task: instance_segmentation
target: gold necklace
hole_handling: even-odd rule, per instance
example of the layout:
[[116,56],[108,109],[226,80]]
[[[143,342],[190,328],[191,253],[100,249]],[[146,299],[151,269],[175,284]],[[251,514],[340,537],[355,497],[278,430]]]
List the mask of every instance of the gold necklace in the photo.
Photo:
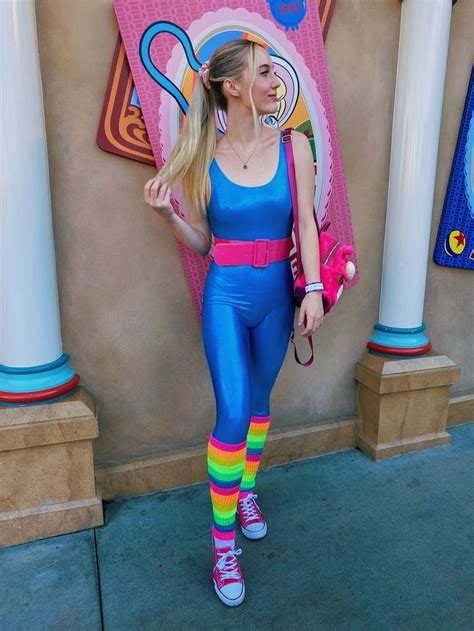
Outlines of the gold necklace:
[[254,153],[256,149],[259,144],[260,140],[257,140],[257,142],[254,148],[249,156],[245,162],[244,162],[235,149],[232,143],[229,138],[228,136],[227,139],[231,147],[236,155],[243,164],[243,169],[248,169],[247,164]]

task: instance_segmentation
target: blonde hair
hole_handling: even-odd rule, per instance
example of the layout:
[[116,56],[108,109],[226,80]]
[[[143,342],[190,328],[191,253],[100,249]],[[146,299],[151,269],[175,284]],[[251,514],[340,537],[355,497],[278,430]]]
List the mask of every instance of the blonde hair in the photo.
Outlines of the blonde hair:
[[208,78],[210,86],[208,91],[200,78],[195,86],[183,128],[168,160],[158,173],[167,182],[172,185],[176,183],[181,184],[185,201],[191,211],[205,217],[211,193],[211,187],[208,169],[216,149],[216,136],[215,109],[218,108],[227,113],[227,99],[223,90],[224,79],[239,80],[247,67],[249,69],[250,89],[250,99],[257,138],[260,132],[259,119],[251,94],[251,90],[257,73],[257,64],[256,47],[261,45],[255,41],[239,39],[230,41],[215,50],[209,62]]

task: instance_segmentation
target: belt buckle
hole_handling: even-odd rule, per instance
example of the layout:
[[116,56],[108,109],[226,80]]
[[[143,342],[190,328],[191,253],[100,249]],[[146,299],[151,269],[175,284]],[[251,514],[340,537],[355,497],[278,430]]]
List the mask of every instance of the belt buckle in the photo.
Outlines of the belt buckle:
[[[269,249],[270,239],[256,239],[254,242],[253,259],[252,264],[254,267],[263,268],[268,266],[269,262]],[[260,261],[260,255],[263,251],[264,257],[264,261],[262,264]],[[262,251],[260,248],[261,243],[265,245],[265,247]]]

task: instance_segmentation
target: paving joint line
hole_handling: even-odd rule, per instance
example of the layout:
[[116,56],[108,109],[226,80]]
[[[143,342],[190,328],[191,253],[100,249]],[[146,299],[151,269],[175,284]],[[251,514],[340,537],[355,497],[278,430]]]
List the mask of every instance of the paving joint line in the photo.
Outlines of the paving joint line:
[[99,600],[100,618],[100,625],[101,631],[105,631],[104,616],[102,601],[102,594],[101,585],[100,570],[99,561],[98,546],[96,534],[96,528],[93,528],[94,538],[94,543],[96,566],[96,574],[97,588]]

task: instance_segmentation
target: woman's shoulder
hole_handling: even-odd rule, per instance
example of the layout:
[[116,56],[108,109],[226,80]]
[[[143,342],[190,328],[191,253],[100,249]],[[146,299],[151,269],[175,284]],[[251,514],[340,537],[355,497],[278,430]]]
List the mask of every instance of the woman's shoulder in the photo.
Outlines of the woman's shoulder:
[[291,130],[292,140],[295,144],[296,145],[300,146],[304,145],[309,144],[309,141],[307,137],[304,133],[294,129]]
[[314,172],[314,161],[313,154],[308,137],[302,132],[292,129],[291,133],[292,137],[292,141],[294,161],[296,171],[297,179],[300,177],[302,171]]
[[[294,151],[299,153],[302,151],[304,152],[310,145],[307,137],[304,133],[297,130],[291,127],[291,134]],[[283,134],[286,128],[283,129],[275,130],[274,134],[283,136]]]
[[299,131],[292,129],[292,138],[293,150],[295,157],[297,163],[308,161],[313,161],[313,156],[311,146],[308,137],[303,133]]

